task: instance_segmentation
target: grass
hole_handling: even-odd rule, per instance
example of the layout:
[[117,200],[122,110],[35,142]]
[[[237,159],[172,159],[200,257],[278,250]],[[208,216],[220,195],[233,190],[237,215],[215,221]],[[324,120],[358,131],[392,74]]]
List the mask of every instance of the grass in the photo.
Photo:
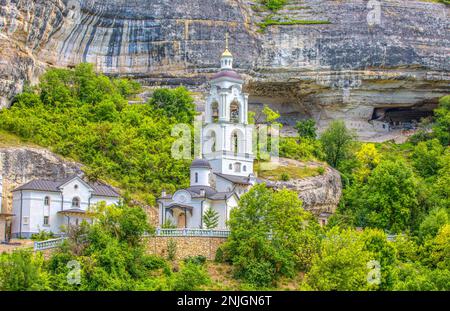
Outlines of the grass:
[[211,283],[202,289],[209,291],[245,291],[266,290],[275,291],[298,290],[304,275],[303,273],[299,273],[291,279],[283,277],[274,286],[267,288],[257,288],[248,284],[246,284],[239,280],[233,277],[233,268],[231,265],[223,263],[218,263],[211,261],[207,261],[207,271],[211,278]]
[[267,19],[263,22],[258,24],[258,26],[262,28],[260,29],[265,29],[269,26],[273,26],[276,25],[280,26],[299,25],[306,25],[327,24],[331,24],[331,22],[330,21],[320,20],[292,20],[280,21],[271,19]]
[[266,166],[268,163],[255,163],[255,171],[258,172],[258,177],[272,181],[286,181],[286,176],[288,176],[290,180],[302,179],[310,177],[314,177],[323,174],[323,168],[315,166],[287,166],[281,165],[275,166],[270,169],[264,168],[266,169],[262,169],[262,166]]
[[18,136],[15,135],[7,132],[3,130],[0,130],[0,147],[18,147],[23,146],[36,147],[38,146],[31,143],[24,140]]
[[292,7],[287,7],[286,10],[292,11],[294,10],[298,10],[309,9],[312,7],[306,6],[294,6]]

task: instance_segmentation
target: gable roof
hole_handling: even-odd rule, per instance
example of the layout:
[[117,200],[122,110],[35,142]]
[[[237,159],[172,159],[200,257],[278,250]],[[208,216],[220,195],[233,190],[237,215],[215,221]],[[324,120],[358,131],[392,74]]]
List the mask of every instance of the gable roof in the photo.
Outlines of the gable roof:
[[249,177],[242,176],[238,176],[230,175],[220,173],[216,173],[214,174],[235,184],[247,185],[251,185],[250,180],[249,182]]
[[[214,188],[207,186],[192,186],[183,190],[187,191],[191,194],[192,198],[203,198],[200,194],[201,190],[205,191],[206,198],[212,200],[226,200],[235,195],[235,191],[225,192],[218,192]],[[165,197],[161,197],[160,199],[170,199],[174,196],[170,195],[166,195]]]
[[[68,177],[60,180],[35,179],[25,184],[14,189],[13,192],[18,191],[27,190],[55,192],[61,192],[60,187],[66,184],[72,180],[78,178],[82,180],[80,176],[76,175],[72,175]],[[93,190],[92,194],[95,196],[116,197],[120,196],[118,192],[112,187],[101,182],[96,182],[94,183],[88,182],[82,181]]]

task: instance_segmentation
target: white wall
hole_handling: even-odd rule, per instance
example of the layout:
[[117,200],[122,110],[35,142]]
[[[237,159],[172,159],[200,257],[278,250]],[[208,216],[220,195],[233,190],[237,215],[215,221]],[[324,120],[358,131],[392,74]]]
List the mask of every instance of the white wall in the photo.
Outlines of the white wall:
[[[91,196],[91,189],[86,186],[80,179],[76,178],[75,179],[66,184],[62,186],[62,191],[64,199],[64,210],[69,209],[73,209],[72,202],[73,198],[77,197],[80,198],[80,209],[87,210],[89,203],[89,199]],[[77,190],[75,186],[78,186]]]
[[[81,200],[80,205],[82,210],[87,210],[89,203],[89,196],[86,196],[86,186],[79,185],[78,191],[73,191],[69,189],[72,187],[66,187],[64,191],[65,195],[63,203],[61,193],[54,192],[32,191],[17,191],[13,193],[13,215],[12,232],[15,237],[20,233],[20,219],[22,218],[22,233],[24,237],[29,237],[34,233],[41,231],[50,231],[57,234],[61,232],[61,226],[68,224],[68,218],[58,213],[62,210],[72,209],[72,200],[73,196],[79,196]],[[101,201],[105,201],[107,205],[118,204],[118,198],[95,196],[91,198],[91,206]],[[44,226],[44,217],[48,213],[49,219],[49,226]],[[50,199],[50,204],[48,208],[43,204],[47,195]],[[29,225],[24,224],[23,217],[29,217]],[[22,217],[21,215],[21,203],[22,204]],[[21,201],[21,192],[23,196]]]
[[[190,171],[190,185],[193,186],[210,186],[210,173],[211,173],[210,169],[206,168],[191,168]],[[196,181],[196,174],[198,174],[198,181]]]

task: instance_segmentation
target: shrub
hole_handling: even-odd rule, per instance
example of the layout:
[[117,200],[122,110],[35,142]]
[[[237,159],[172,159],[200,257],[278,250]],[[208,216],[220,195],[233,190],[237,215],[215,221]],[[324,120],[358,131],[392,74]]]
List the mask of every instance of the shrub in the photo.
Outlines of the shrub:
[[215,258],[215,262],[219,263],[223,263],[225,260],[224,251],[222,247],[221,245],[220,248],[219,246],[216,252]]
[[276,11],[280,9],[285,5],[287,1],[285,0],[262,0],[262,3],[269,9],[273,11]]
[[287,173],[282,173],[281,176],[281,180],[286,182],[290,180],[291,179],[289,174]]
[[33,241],[44,241],[52,239],[56,238],[55,237],[54,233],[50,231],[39,231],[39,233],[35,234],[32,235],[31,238]]
[[44,259],[42,254],[34,254],[33,252],[26,250],[22,250],[16,251],[10,254],[6,253],[0,254],[0,291],[7,291],[48,290],[48,279],[47,275],[43,269]]
[[312,119],[307,119],[309,120],[300,121],[296,124],[295,129],[297,129],[300,138],[303,139],[303,138],[310,139],[316,139],[317,135],[316,130],[316,122]]
[[185,263],[189,263],[196,264],[201,266],[205,264],[206,262],[206,257],[201,255],[197,255],[199,256],[191,256],[184,259],[184,260]]
[[324,175],[326,170],[325,169],[323,166],[321,166],[318,168],[318,172],[320,175]]
[[211,281],[206,271],[203,266],[190,262],[183,264],[180,272],[176,273],[172,281],[172,290],[177,291],[196,291],[200,290],[202,286],[206,285]]
[[170,239],[167,244],[167,249],[168,259],[172,261],[176,259],[177,247],[177,242],[172,239]]

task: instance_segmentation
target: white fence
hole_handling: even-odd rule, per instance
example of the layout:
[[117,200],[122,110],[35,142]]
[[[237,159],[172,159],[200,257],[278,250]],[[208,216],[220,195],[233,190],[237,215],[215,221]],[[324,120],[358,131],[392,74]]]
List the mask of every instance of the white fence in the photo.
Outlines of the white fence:
[[34,243],[34,250],[37,251],[41,251],[49,249],[55,248],[61,245],[66,238],[64,237],[60,238],[43,241],[37,242]]
[[[210,237],[227,238],[230,234],[230,230],[219,230],[197,229],[163,229],[159,228],[155,230],[155,235],[161,237]],[[41,251],[55,248],[61,245],[66,238],[67,237],[61,237],[61,238],[44,241],[34,243],[34,251]],[[149,234],[145,234],[144,237],[150,237],[154,235]]]
[[156,229],[156,236],[167,237],[221,237],[226,238],[230,235],[230,231],[228,230],[218,230],[196,229]]

